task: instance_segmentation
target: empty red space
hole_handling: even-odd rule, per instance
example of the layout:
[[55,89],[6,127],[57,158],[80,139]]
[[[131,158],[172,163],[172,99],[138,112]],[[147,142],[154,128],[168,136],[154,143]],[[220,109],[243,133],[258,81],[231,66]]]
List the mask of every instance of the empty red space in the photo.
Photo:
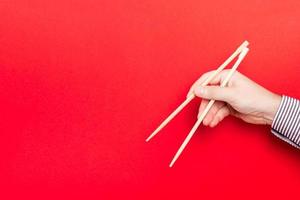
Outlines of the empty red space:
[[187,0],[183,1],[165,0],[72,0],[1,0],[0,5],[0,165],[0,199],[56,199],[60,198],[135,199],[206,199],[210,198],[227,199],[280,199],[297,198],[300,184],[300,151],[270,134],[270,127],[250,125],[230,117],[215,128],[201,126],[172,169],[167,166],[195,121],[200,98],[194,101],[150,142],[144,143],[147,137],[171,111],[183,101],[190,86],[202,73],[217,68],[245,39],[250,42],[249,53],[238,70],[274,92],[300,98],[299,78],[300,72],[300,0],[259,0],[245,1],[223,0],[217,1]]

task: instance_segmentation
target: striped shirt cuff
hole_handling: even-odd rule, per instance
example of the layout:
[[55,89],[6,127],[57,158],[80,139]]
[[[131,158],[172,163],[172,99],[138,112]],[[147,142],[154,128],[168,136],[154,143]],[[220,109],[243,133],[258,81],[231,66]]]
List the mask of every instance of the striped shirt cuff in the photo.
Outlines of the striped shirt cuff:
[[271,130],[272,133],[281,139],[298,148],[300,148],[300,101],[296,99],[286,96],[283,95],[282,98],[279,108],[276,114],[272,123]]

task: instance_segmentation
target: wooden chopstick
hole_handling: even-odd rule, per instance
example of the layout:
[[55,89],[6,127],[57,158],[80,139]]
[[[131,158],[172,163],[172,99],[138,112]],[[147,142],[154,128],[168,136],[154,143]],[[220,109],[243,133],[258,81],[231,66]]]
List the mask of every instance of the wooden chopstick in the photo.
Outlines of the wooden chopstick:
[[[195,96],[196,95],[192,94],[182,103],[157,127],[154,131],[146,140],[147,143],[150,139],[151,139],[163,128],[182,110],[189,102],[195,98]],[[215,78],[215,76],[223,70],[233,59],[241,53],[243,49],[247,47],[249,44],[249,42],[248,41],[244,41],[230,57],[216,70],[211,74],[211,76],[206,79],[201,85],[204,86],[206,85]]]
[[[194,125],[186,138],[178,150],[171,162],[169,166],[170,167],[172,167],[173,166],[175,162],[181,154],[184,149],[199,126],[203,120],[204,118],[211,108],[215,101],[216,100],[210,100],[207,106],[198,119]],[[225,79],[220,86],[221,87],[225,87],[228,82],[238,67],[241,62],[244,58],[248,52],[250,50],[247,48],[245,48],[241,53],[238,58],[238,59],[228,74]]]

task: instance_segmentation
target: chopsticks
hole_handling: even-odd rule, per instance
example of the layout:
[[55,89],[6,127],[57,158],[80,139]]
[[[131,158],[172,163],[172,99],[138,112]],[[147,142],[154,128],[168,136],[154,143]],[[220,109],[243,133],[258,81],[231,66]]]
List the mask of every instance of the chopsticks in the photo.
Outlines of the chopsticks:
[[[202,121],[213,105],[215,101],[216,100],[210,100],[207,106],[203,112],[201,114],[197,121],[194,125],[186,138],[178,150],[174,157],[169,166],[172,167],[173,165],[181,154],[184,149],[197,129],[200,125]],[[238,59],[228,74],[225,79],[220,86],[221,87],[225,87],[228,82],[236,70],[243,59],[246,55],[248,53],[249,49],[246,47],[241,53],[238,58]]]
[[[246,47],[250,44],[246,41],[240,45],[237,49],[226,61],[205,80],[201,85],[204,86],[210,83],[216,76],[218,74],[236,57],[239,55],[239,56],[236,62],[220,87],[224,87],[227,83],[231,77],[238,66],[246,55],[249,49]],[[186,138],[177,152],[169,166],[172,167],[175,162],[178,158],[189,141],[201,123],[205,116],[208,112],[212,106],[215,100],[211,100],[197,121]],[[185,107],[189,102],[195,98],[194,94],[189,95],[186,100],[182,103],[162,122],[146,140],[147,143],[150,139],[151,139],[163,128]]]
[[[196,95],[192,94],[178,107],[161,123],[158,128],[156,128],[154,132],[146,139],[146,142],[150,141],[150,139],[151,139],[163,128],[181,111],[189,102],[195,98],[195,96]],[[249,44],[249,42],[248,41],[244,41],[230,57],[209,77],[202,83],[202,87],[206,85],[215,78],[215,76],[221,72],[233,59],[241,53],[243,49],[247,47]]]

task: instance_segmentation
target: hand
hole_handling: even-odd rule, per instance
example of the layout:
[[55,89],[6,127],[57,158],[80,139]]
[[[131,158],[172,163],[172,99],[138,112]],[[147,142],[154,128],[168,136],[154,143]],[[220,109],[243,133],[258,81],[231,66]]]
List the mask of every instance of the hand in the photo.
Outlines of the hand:
[[271,125],[275,115],[279,107],[282,97],[269,91],[256,83],[240,73],[236,71],[228,83],[226,87],[217,86],[222,83],[229,72],[229,70],[225,70],[220,73],[211,81],[209,86],[200,87],[201,85],[214,71],[208,72],[201,76],[192,86],[188,94],[188,96],[194,93],[197,96],[203,98],[199,110],[198,118],[204,110],[210,99],[216,100],[216,101],[204,119],[203,124],[211,127],[215,126],[227,116],[232,115],[245,121],[246,122],[254,124],[266,124]]

